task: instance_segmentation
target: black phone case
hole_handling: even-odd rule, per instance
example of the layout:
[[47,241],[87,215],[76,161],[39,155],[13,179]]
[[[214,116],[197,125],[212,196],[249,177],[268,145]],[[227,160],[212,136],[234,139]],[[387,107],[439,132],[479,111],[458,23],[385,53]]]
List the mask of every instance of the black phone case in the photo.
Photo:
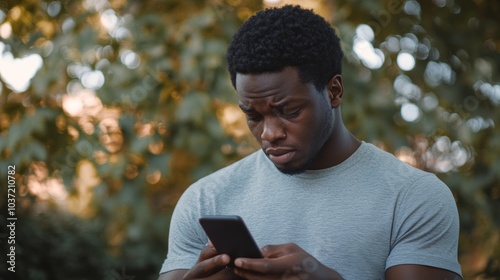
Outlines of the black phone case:
[[213,244],[219,254],[228,254],[231,258],[231,266],[234,265],[234,260],[239,257],[252,258],[262,258],[261,252],[241,217],[234,215],[212,215],[208,216],[203,216],[198,220],[206,233],[209,239]]

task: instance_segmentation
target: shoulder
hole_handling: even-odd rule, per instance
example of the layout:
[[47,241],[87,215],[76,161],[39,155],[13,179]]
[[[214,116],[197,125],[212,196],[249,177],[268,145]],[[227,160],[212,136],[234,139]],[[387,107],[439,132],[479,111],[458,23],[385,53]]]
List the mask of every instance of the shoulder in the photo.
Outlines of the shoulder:
[[224,185],[228,183],[234,184],[235,181],[243,180],[249,177],[252,177],[254,173],[257,173],[264,157],[262,156],[262,152],[259,150],[241,159],[206,176],[200,179],[194,183],[190,188],[198,188],[202,187],[204,188],[216,184],[220,185]]
[[400,160],[396,156],[373,145],[368,143],[363,143],[362,147],[363,149],[362,157],[358,161],[356,172],[365,174],[383,185],[388,186],[394,191],[404,191],[422,183],[440,185],[445,185],[433,174],[414,167]]
[[396,174],[400,176],[420,176],[428,173],[416,168],[415,168],[399,159],[394,155],[373,145],[374,144],[365,143],[364,147],[366,150],[365,155],[365,162],[378,170],[378,172],[385,172],[392,173]]
[[455,212],[456,207],[453,195],[447,185],[434,174],[414,167],[402,161],[392,154],[382,150],[371,144],[364,144],[364,150],[363,157],[359,162],[358,167],[355,171],[358,177],[363,173],[370,186],[371,194],[381,193],[394,201],[394,207],[403,211],[406,209],[418,208],[423,206],[433,208],[445,207]]
[[251,154],[225,167],[220,169],[204,178],[203,179],[211,180],[218,179],[224,179],[228,177],[234,178],[234,176],[240,176],[244,177],[248,173],[258,169],[264,164],[266,159],[264,155],[261,150],[257,150]]

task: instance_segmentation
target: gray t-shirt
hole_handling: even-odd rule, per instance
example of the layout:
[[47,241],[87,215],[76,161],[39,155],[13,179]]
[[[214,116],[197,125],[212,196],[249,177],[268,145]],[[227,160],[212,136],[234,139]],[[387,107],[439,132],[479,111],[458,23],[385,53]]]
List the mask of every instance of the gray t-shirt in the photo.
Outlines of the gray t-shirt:
[[400,264],[416,264],[437,267],[461,274],[461,269],[457,259],[457,247],[459,228],[457,208],[449,188],[434,175],[414,168],[372,145],[363,142],[353,155],[339,165],[321,170],[311,170],[301,174],[291,176],[280,173],[261,150],[196,182],[185,191],[174,210],[170,229],[168,254],[160,273],[178,269],[190,269],[197,261],[200,251],[209,242],[198,222],[200,215],[217,215],[228,214],[241,216],[260,247],[271,244],[295,243],[328,267],[337,271],[346,279],[384,279],[385,269]]

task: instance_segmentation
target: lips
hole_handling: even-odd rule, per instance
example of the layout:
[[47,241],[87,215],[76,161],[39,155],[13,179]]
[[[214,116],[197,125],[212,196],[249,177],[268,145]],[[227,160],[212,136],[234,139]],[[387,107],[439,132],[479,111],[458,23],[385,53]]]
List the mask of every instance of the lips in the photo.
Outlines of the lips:
[[279,148],[266,148],[265,151],[269,158],[274,164],[281,165],[285,164],[291,161],[296,152],[295,151],[291,149]]

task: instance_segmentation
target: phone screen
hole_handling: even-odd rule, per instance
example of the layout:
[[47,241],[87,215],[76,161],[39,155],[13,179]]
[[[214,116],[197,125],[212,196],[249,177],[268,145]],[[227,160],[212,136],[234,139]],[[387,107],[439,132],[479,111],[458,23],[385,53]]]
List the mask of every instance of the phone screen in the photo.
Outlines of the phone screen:
[[234,215],[209,215],[203,216],[198,220],[205,232],[219,254],[228,254],[231,258],[231,266],[234,265],[234,260],[239,257],[254,258],[263,258],[258,247],[245,224],[241,217]]

